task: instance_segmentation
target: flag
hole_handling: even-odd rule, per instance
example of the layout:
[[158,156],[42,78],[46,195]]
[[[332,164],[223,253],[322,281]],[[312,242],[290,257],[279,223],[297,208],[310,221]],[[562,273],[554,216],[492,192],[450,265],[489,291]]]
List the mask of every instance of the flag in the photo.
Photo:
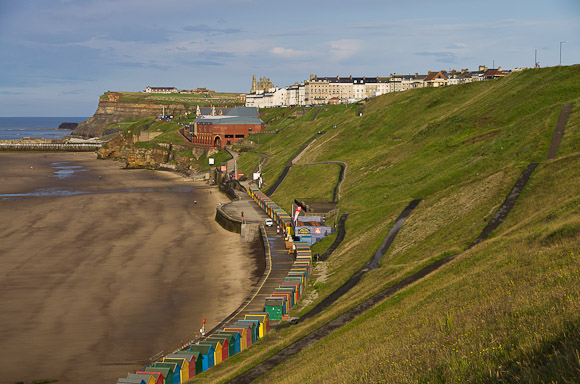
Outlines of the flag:
[[301,206],[297,206],[297,207],[294,218],[294,222],[296,222],[298,216],[302,208]]

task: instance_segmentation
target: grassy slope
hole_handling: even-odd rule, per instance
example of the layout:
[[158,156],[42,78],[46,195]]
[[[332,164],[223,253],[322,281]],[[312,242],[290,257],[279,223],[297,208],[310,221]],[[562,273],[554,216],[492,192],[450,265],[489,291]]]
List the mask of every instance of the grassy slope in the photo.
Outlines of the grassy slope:
[[[200,107],[214,105],[219,106],[232,105],[242,105],[239,98],[239,94],[225,93],[217,93],[209,95],[195,94],[157,94],[141,92],[114,92],[120,96],[119,102],[124,103],[138,103],[157,104],[182,104],[187,107],[199,105]],[[111,92],[105,92],[100,98],[105,101],[107,100],[108,96]]]
[[[451,265],[387,301],[332,336],[312,346],[271,373],[266,382],[322,381],[325,377],[340,382],[384,380],[392,382],[426,382],[495,380],[500,381],[555,379],[561,374],[580,374],[577,356],[579,345],[578,322],[580,249],[576,246],[580,232],[578,216],[580,175],[578,168],[580,137],[579,127],[580,66],[524,71],[500,80],[436,89],[423,89],[380,97],[367,104],[363,117],[355,117],[355,107],[330,106],[322,110],[315,122],[309,122],[309,116],[294,120],[284,119],[275,122],[279,135],[262,135],[261,150],[267,152],[271,143],[273,156],[264,170],[265,183],[273,183],[283,165],[310,136],[325,130],[298,162],[340,160],[348,163],[340,208],[350,213],[345,242],[327,262],[328,279],[310,287],[310,298],[314,304],[330,293],[370,258],[405,205],[413,198],[424,199],[406,222],[378,271],[369,272],[359,285],[314,320],[268,337],[269,341],[234,359],[239,364],[226,363],[203,375],[209,381],[222,380],[389,285],[443,255],[464,249],[481,231],[509,191],[522,169],[531,161],[543,161],[563,102],[575,102],[557,160],[541,164],[506,222],[498,228],[490,240],[465,253]],[[298,198],[321,170],[310,167],[300,167],[312,173],[282,184],[281,190]],[[320,189],[309,194],[328,194],[328,184],[320,183]]]

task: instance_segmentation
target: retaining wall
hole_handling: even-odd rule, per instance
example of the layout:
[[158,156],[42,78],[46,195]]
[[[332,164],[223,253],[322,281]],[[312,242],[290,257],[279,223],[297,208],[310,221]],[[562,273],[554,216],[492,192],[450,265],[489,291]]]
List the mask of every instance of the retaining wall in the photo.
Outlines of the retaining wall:
[[231,232],[238,233],[242,233],[242,221],[231,217],[224,212],[220,207],[216,207],[216,215],[215,220],[225,229]]

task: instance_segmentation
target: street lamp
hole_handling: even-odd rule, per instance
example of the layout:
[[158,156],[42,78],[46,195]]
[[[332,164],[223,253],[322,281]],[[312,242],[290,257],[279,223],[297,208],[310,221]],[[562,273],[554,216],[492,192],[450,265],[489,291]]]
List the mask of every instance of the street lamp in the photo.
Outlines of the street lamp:
[[560,44],[560,57],[559,64],[561,67],[562,63],[562,44],[564,43],[568,43],[568,41],[561,41]]

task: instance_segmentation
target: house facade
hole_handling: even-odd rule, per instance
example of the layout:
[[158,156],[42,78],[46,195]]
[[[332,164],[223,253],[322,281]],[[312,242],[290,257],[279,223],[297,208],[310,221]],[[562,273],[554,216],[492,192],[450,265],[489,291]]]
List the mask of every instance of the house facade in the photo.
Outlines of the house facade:
[[417,88],[453,85],[496,78],[508,75],[511,71],[503,71],[500,67],[496,69],[489,69],[484,66],[480,66],[478,71],[469,72],[467,68],[460,71],[429,71],[427,75],[411,74],[391,74],[387,77],[356,77],[350,76],[322,77],[312,74],[308,80],[283,88],[274,87],[266,90],[255,90],[255,76],[253,80],[252,92],[246,95],[246,106],[251,107],[264,108],[284,106],[301,106],[351,103],[393,92],[399,92]]
[[178,93],[179,91],[174,87],[155,87],[147,86],[145,90],[146,93],[168,94],[174,93]]
[[231,145],[254,133],[261,132],[264,128],[264,122],[258,116],[258,109],[254,107],[236,107],[219,109],[211,108],[211,114],[200,114],[189,127],[189,132],[184,136],[192,145],[222,149],[227,145]]

